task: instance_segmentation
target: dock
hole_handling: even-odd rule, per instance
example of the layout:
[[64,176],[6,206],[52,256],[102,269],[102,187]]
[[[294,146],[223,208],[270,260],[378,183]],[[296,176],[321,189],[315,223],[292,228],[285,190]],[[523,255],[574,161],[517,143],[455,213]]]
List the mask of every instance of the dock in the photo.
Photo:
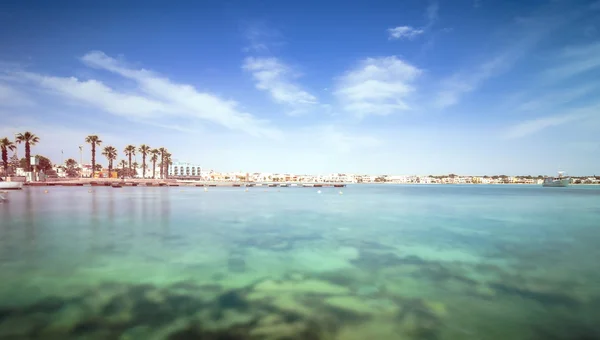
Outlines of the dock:
[[54,181],[50,180],[43,182],[27,182],[23,183],[24,186],[33,187],[61,186],[64,187],[83,187],[81,186],[126,188],[127,187],[239,187],[250,188],[254,187],[267,188],[335,188],[347,187],[345,183],[310,183],[288,182],[213,182],[188,181],[170,180],[145,180],[141,179],[121,180],[101,180],[97,179],[93,180],[87,179],[81,180],[60,180]]

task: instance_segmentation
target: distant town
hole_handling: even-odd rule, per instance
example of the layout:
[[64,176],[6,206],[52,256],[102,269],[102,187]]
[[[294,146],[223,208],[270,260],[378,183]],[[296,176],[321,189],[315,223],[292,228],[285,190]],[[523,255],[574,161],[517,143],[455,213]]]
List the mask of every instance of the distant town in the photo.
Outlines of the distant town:
[[[250,182],[265,183],[269,182],[290,183],[387,183],[410,184],[541,184],[546,175],[532,176],[528,175],[520,176],[492,175],[477,176],[452,174],[442,175],[419,175],[359,174],[336,173],[330,174],[305,174],[254,172],[220,172],[204,168],[197,164],[174,161],[162,175],[156,172],[153,177],[152,171],[144,170],[140,164],[133,162],[131,171],[128,167],[110,172],[99,164],[96,164],[96,171],[92,174],[92,164],[73,164],[72,166],[76,171],[72,172],[64,165],[52,165],[51,170],[47,171],[37,180],[71,178],[114,178],[192,180],[207,182]],[[600,176],[585,176],[583,177],[572,177],[572,184],[600,184]],[[26,176],[25,168],[17,167],[14,176]]]
[[[528,175],[521,176],[489,175],[478,176],[450,174],[438,175],[414,175],[362,174],[335,173],[322,175],[260,172],[221,172],[207,169],[198,164],[183,162],[173,159],[171,154],[165,147],[155,148],[142,144],[138,147],[128,144],[123,151],[126,158],[117,162],[118,151],[115,147],[108,145],[98,152],[108,160],[108,168],[96,161],[96,148],[104,142],[96,135],[85,136],[85,142],[91,146],[91,164],[83,162],[83,145],[79,145],[80,157],[79,163],[74,158],[63,159],[57,164],[42,155],[31,155],[31,147],[40,143],[40,138],[33,133],[27,131],[23,133],[15,133],[14,143],[9,137],[0,138],[0,145],[2,160],[0,175],[4,177],[19,177],[22,181],[43,182],[49,180],[90,179],[180,180],[210,182],[303,183],[387,183],[410,184],[541,184],[547,176],[543,175],[532,176]],[[571,177],[571,184],[600,184],[600,176]],[[18,144],[24,144],[25,158],[18,158]],[[138,155],[142,159],[140,164],[137,160]]]

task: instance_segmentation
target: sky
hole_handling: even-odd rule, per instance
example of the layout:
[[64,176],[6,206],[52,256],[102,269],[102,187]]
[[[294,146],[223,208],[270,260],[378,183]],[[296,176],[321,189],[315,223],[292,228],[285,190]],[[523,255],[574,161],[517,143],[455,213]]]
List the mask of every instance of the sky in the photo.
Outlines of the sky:
[[[90,146],[83,143],[86,135],[97,134],[104,143],[122,149],[128,144],[167,147],[175,160],[195,163],[216,171],[273,172],[305,174],[351,173],[364,174],[390,174],[551,175],[562,169],[572,175],[600,175],[600,1],[566,0],[494,1],[490,0],[254,1],[38,1],[28,2],[8,0],[0,2],[0,137],[14,138],[14,133],[31,131],[41,138],[32,150],[58,163],[70,157],[79,160],[79,145],[84,145],[83,162],[91,161]],[[98,152],[97,161],[106,166],[106,159]]]

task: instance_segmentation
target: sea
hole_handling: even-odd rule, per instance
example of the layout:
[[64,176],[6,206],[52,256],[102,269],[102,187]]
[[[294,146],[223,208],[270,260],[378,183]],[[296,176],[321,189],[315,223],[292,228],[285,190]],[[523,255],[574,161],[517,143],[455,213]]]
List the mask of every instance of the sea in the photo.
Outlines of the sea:
[[545,188],[535,185],[378,185],[356,184],[342,188],[250,187],[29,187],[2,195],[7,199],[0,203],[0,339],[327,339],[334,340],[467,339],[600,340],[600,186],[571,186],[567,188]]

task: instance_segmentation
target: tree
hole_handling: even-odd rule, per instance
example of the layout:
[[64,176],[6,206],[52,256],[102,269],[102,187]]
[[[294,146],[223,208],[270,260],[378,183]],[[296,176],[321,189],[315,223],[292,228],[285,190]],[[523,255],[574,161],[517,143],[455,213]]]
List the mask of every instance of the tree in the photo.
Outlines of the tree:
[[153,149],[151,150],[150,151],[151,156],[150,160],[151,160],[153,164],[152,169],[152,178],[155,179],[156,162],[158,161],[158,156],[160,153],[161,152],[157,149]]
[[119,177],[124,178],[129,175],[129,171],[125,171],[130,169],[126,169],[126,168],[128,164],[127,161],[123,160],[122,159],[119,163],[120,168],[121,167],[119,175]]
[[66,168],[66,172],[68,177],[79,177],[79,172],[77,168],[76,169],[77,163],[78,162],[71,158],[70,158],[65,161]]
[[95,158],[96,152],[96,147],[97,145],[101,145],[102,142],[97,135],[90,135],[85,138],[85,142],[90,144],[91,145],[92,161],[92,178],[96,177],[95,176],[96,168]]
[[164,147],[162,147],[158,149],[160,153],[161,160],[160,169],[160,177],[163,178],[164,169],[165,161],[164,163],[165,158],[165,154],[168,152],[166,148]]
[[112,146],[106,146],[103,150],[102,154],[106,157],[109,163],[108,167],[109,171],[109,177],[113,170],[113,161],[117,159],[118,152],[116,148]]
[[134,156],[136,151],[136,147],[133,145],[129,145],[125,147],[124,152],[128,158],[129,169],[131,173],[132,165],[132,156]]
[[52,167],[52,162],[46,157],[39,155],[34,156],[38,159],[38,170],[40,170],[46,173],[52,170],[53,166]]
[[16,145],[11,141],[7,138],[2,138],[1,140],[0,138],[0,143],[1,153],[4,171],[5,176],[6,175],[8,174],[9,160],[8,155],[8,151],[13,151],[13,153],[16,149]]
[[150,153],[151,149],[148,145],[142,144],[140,146],[138,150],[139,152],[142,156],[142,177],[145,178],[146,172],[146,156]]
[[95,171],[99,171],[98,172],[102,171],[102,165],[100,164],[96,164],[95,167]]
[[30,162],[31,152],[31,146],[35,146],[39,141],[39,137],[32,133],[27,131],[23,133],[19,133],[16,138],[16,142],[20,144],[23,143],[25,144],[26,171],[32,171]]
[[14,174],[15,169],[19,167],[20,163],[20,161],[17,156],[15,152],[10,158],[9,162],[9,166],[13,169],[12,170]]

